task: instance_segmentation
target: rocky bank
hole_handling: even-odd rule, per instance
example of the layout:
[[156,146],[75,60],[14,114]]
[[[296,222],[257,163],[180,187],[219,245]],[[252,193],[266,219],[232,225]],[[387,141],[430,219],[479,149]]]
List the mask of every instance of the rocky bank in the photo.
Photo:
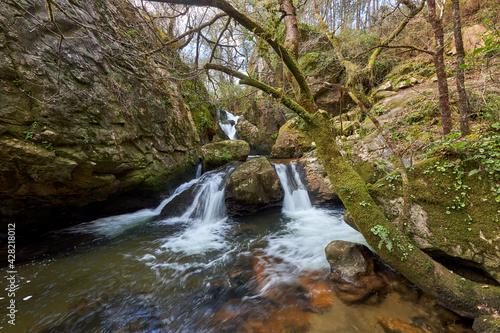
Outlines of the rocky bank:
[[[112,0],[78,2],[58,1],[61,8],[52,7],[53,21],[49,16],[45,1],[39,0],[4,1],[0,8],[0,213],[2,223],[14,221],[20,225],[31,223],[29,230],[44,230],[100,215],[114,213],[156,203],[159,195],[188,177],[201,156],[200,145],[211,140],[217,125],[215,108],[206,103],[206,89],[196,82],[175,80],[186,69],[175,52],[164,49],[161,53],[145,54],[158,48],[162,40],[168,40],[169,36],[161,35],[128,1]],[[113,207],[113,211],[107,211],[105,207]],[[109,202],[105,205],[98,205],[105,200]]]

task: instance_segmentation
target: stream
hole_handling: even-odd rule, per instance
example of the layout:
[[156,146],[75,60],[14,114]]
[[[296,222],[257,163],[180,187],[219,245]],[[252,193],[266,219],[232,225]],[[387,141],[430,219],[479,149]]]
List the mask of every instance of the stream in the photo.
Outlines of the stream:
[[[389,269],[385,277],[391,288],[384,295],[376,295],[364,304],[345,305],[335,294],[333,284],[328,280],[329,268],[323,249],[333,240],[343,240],[365,244],[362,235],[343,222],[344,206],[313,207],[294,163],[274,165],[285,193],[282,208],[265,210],[253,216],[234,218],[227,217],[224,199],[224,186],[235,166],[231,164],[203,174],[199,165],[195,178],[180,186],[156,208],[140,210],[132,213],[102,218],[53,233],[50,237],[52,243],[64,243],[76,237],[76,245],[63,251],[40,256],[26,263],[17,265],[16,308],[16,326],[9,325],[7,315],[0,318],[0,329],[10,332],[184,332],[188,333],[223,332],[385,332],[379,323],[380,316],[419,327],[422,332],[473,332],[462,326],[458,317],[438,306],[404,279]],[[230,138],[235,138],[238,117],[220,109],[221,126]],[[0,307],[7,308],[10,299],[1,294]],[[8,278],[7,268],[2,268],[4,280]]]
[[[18,315],[14,332],[383,332],[375,317],[382,314],[408,322],[422,321],[431,332],[443,332],[443,311],[430,301],[424,302],[413,287],[407,285],[402,293],[391,293],[378,305],[346,305],[336,299],[327,282],[329,267],[324,254],[325,245],[335,239],[364,243],[363,237],[342,221],[343,207],[313,207],[294,165],[275,164],[276,169],[285,191],[283,209],[268,210],[257,215],[238,219],[227,217],[224,202],[224,184],[234,166],[211,171],[182,185],[156,208],[100,219],[58,232],[58,238],[81,233],[90,236],[90,240],[66,251],[17,266],[19,284],[16,293]],[[314,291],[306,287],[318,284],[327,288],[329,306],[319,311],[308,300]],[[165,219],[158,216],[162,210],[168,211],[173,200],[181,194],[189,197],[181,212]],[[12,329],[3,316],[0,325],[4,329]],[[7,298],[1,297],[1,308],[7,307]]]

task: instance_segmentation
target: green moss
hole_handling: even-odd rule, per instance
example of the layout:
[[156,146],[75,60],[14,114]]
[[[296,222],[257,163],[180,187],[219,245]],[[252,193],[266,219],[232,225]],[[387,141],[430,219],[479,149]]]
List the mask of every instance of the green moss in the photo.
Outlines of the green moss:
[[359,175],[366,183],[375,183],[379,178],[376,169],[368,162],[358,162],[360,163],[355,163],[353,166],[354,169]]
[[[408,174],[410,182],[410,191],[413,202],[421,206],[428,216],[426,224],[431,236],[425,240],[430,242],[433,248],[438,249],[450,255],[456,256],[483,264],[500,279],[500,269],[494,270],[494,262],[484,263],[495,258],[497,251],[495,247],[495,235],[500,234],[500,223],[494,219],[500,215],[500,204],[495,201],[494,195],[490,188],[490,183],[484,171],[469,177],[468,172],[476,167],[472,164],[461,165],[464,171],[458,172],[454,160],[449,160],[443,157],[436,157],[419,162]],[[391,190],[386,179],[381,179],[370,188],[374,197],[392,200],[402,196],[401,181],[392,182],[395,186],[395,190]]]
[[198,131],[201,136],[207,135],[210,141],[215,134],[217,127],[217,115],[216,108],[213,104],[209,103],[209,96],[207,90],[201,83],[189,81],[183,81],[181,84],[181,95],[186,102],[191,112],[192,117]]

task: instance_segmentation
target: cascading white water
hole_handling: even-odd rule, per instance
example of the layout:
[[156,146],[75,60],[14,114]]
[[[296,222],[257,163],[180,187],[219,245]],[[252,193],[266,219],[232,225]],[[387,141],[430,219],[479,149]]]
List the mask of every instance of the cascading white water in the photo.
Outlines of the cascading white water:
[[184,220],[190,218],[208,223],[222,219],[226,216],[226,209],[224,201],[224,186],[226,178],[224,172],[210,172],[203,176],[198,185],[198,189],[192,203],[179,218]]
[[276,164],[275,168],[284,190],[283,210],[287,212],[294,212],[312,209],[312,206],[306,189],[302,182],[294,164],[287,165],[281,164]]
[[264,252],[271,257],[276,257],[281,259],[280,267],[274,267],[275,275],[268,281],[269,289],[277,281],[282,281],[289,278],[289,272],[295,270],[299,271],[310,269],[328,269],[328,264],[324,257],[324,249],[332,240],[343,240],[366,243],[361,235],[342,221],[340,212],[313,207],[306,189],[300,178],[294,163],[289,165],[275,164],[275,168],[284,190],[283,213],[289,220],[283,234],[269,236],[268,245]]
[[236,138],[237,129],[236,131],[236,125],[240,117],[241,116],[236,116],[227,111],[219,109],[219,123],[221,128],[228,137],[231,140],[237,139]]
[[180,185],[171,196],[165,199],[154,209],[144,209],[131,213],[101,218],[95,220],[87,223],[83,223],[66,230],[67,232],[80,233],[91,233],[102,236],[115,237],[130,229],[152,220],[154,218],[158,216],[166,205],[170,203],[173,199],[202,180],[200,180],[202,169],[201,163],[197,166],[196,173],[196,178]]
[[160,222],[165,224],[182,223],[190,222],[189,226],[181,232],[163,239],[164,244],[160,247],[177,252],[183,252],[188,254],[203,253],[210,250],[221,249],[227,246],[227,242],[224,238],[224,232],[228,227],[225,223],[227,220],[226,209],[224,197],[225,189],[225,182],[234,169],[234,168],[217,171],[210,171],[203,175],[197,185],[196,193],[191,204],[184,212],[181,216],[166,219]]

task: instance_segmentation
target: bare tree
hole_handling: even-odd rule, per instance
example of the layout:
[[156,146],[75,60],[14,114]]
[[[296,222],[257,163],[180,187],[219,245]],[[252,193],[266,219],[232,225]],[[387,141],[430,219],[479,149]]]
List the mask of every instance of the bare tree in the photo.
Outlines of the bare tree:
[[433,55],[438,83],[439,101],[442,125],[443,137],[450,133],[452,128],[451,111],[449,103],[449,96],[448,87],[445,69],[444,56],[444,31],[442,21],[442,12],[444,8],[441,6],[441,13],[437,14],[436,0],[427,0],[428,8],[428,19],[433,28],[435,39],[435,50]]
[[451,0],[452,4],[454,24],[454,36],[457,55],[456,72],[456,81],[458,96],[458,108],[460,117],[459,119],[461,133],[462,137],[468,135],[470,132],[468,121],[468,100],[465,85],[465,78],[463,65],[465,64],[464,60],[465,54],[461,29],[461,24],[459,0]]

